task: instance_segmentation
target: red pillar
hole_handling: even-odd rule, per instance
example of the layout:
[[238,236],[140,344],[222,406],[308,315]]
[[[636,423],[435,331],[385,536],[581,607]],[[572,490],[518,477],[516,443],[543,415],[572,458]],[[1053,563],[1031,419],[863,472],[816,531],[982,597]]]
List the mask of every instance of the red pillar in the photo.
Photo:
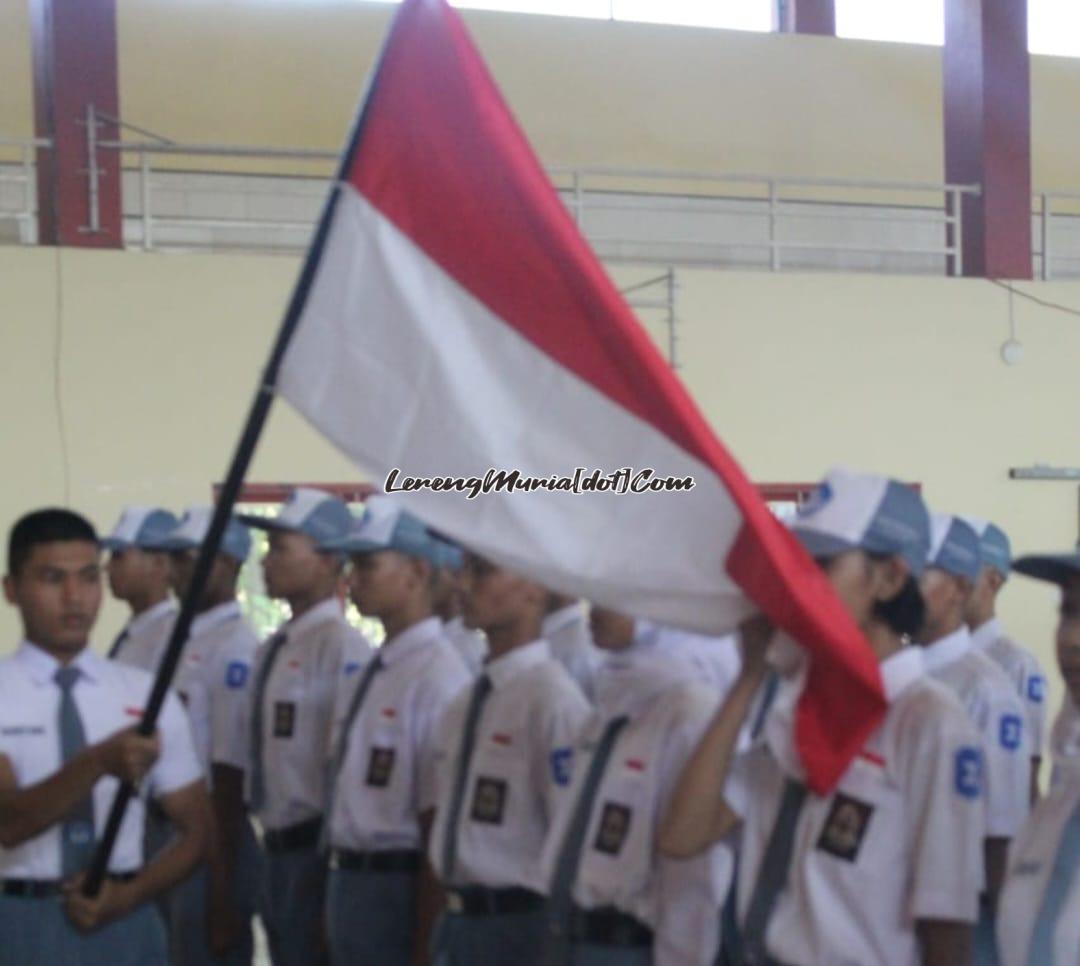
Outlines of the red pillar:
[[777,0],[777,28],[780,32],[836,36],[835,0]]
[[[112,117],[118,117],[117,49],[115,0],[30,0],[36,137],[52,139],[52,148],[37,151],[37,179],[39,206],[39,240],[44,244],[92,247],[122,247],[122,231],[119,154],[115,151],[100,149],[93,153],[97,166],[97,230],[93,230],[91,162],[87,140],[89,107]],[[96,136],[100,141],[117,139],[115,124],[96,125]]]
[[945,0],[946,29],[943,59],[945,142],[945,177],[949,183],[980,183],[983,190],[980,196],[966,196],[961,204],[962,275],[979,277],[1032,278],[1031,206],[1030,67],[1027,46],[1027,0]]

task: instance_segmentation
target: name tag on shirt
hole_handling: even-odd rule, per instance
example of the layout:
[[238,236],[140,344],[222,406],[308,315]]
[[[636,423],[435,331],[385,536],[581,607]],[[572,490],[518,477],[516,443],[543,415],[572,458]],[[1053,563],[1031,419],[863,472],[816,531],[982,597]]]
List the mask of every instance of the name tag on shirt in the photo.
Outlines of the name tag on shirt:
[[394,748],[378,747],[372,747],[366,779],[366,784],[371,787],[387,787],[390,782],[395,761],[395,752]]
[[855,862],[874,811],[874,807],[857,799],[837,793],[817,843],[817,848],[840,859],[850,862]]
[[604,804],[593,848],[602,853],[616,857],[620,852],[628,836],[632,819],[632,810],[629,806],[608,802]]
[[507,797],[508,785],[505,780],[479,776],[476,781],[470,816],[473,821],[488,824],[501,825],[503,821]]
[[273,735],[277,738],[291,738],[295,732],[296,714],[296,704],[292,702],[274,702]]

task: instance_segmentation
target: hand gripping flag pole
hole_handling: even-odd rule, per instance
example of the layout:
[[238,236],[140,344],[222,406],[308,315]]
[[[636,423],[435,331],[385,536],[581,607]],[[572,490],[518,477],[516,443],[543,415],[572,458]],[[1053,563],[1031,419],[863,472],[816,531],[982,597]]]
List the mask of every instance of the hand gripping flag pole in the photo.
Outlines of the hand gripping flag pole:
[[[281,365],[303,311],[333,219],[340,193],[343,175],[350,165],[362,124],[367,95],[365,91],[334,182],[320,217],[310,246],[262,375],[225,478],[206,537],[199,550],[192,579],[158,668],[147,703],[137,729],[144,736],[152,735],[190,632],[198,602],[202,596],[216,555],[274,400]],[[105,828],[83,882],[83,893],[91,898],[100,892],[127,807],[136,790],[130,782],[120,784],[111,806]],[[379,75],[377,63],[372,79]]]

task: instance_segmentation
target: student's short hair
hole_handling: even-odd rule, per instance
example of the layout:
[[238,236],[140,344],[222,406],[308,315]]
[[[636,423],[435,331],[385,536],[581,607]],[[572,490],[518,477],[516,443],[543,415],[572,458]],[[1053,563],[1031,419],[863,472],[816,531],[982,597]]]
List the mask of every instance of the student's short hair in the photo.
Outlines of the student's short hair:
[[897,595],[887,601],[874,603],[874,616],[889,626],[895,633],[913,638],[917,637],[922,630],[926,617],[926,606],[917,580],[909,574],[905,583]]
[[35,546],[46,543],[80,541],[99,544],[98,536],[92,524],[79,514],[60,508],[46,508],[28,513],[18,520],[10,530],[8,544],[7,571],[10,576],[17,576],[19,571],[29,558]]

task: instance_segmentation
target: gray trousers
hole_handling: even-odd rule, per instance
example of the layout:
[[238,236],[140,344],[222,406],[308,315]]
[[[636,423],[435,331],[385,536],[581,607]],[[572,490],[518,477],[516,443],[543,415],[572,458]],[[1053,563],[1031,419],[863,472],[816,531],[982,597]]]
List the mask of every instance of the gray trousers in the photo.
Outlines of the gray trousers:
[[269,942],[271,958],[274,966],[324,966],[328,961],[325,953],[323,930],[323,914],[326,891],[327,858],[314,846],[282,852],[265,852],[263,859],[263,879],[261,891],[261,914]]
[[528,913],[505,915],[467,916],[447,913],[440,920],[436,928],[434,944],[434,966],[501,966],[537,966],[541,963],[546,931],[546,913],[542,910]]
[[0,966],[167,966],[167,952],[164,928],[155,903],[143,904],[130,914],[89,934],[79,933],[65,915],[61,897],[27,898],[0,895]]
[[378,873],[338,869],[332,869],[330,874],[327,892],[327,927],[331,964],[338,966],[408,966],[413,955],[417,875],[411,872]]
[[233,906],[246,922],[246,928],[236,946],[226,956],[216,957],[211,954],[207,933],[208,869],[203,865],[189,878],[173,889],[169,895],[169,957],[171,966],[251,966],[254,954],[254,938],[251,919],[255,916],[260,878],[260,853],[251,825],[245,822],[241,840],[238,844],[232,894]]

